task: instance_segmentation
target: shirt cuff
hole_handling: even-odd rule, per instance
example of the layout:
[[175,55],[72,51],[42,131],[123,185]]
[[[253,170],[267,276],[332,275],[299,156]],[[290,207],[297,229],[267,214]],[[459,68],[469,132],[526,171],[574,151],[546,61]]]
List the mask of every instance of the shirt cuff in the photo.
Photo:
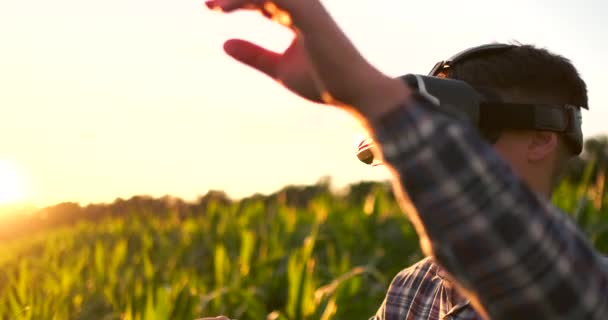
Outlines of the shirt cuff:
[[466,125],[470,125],[464,116],[456,110],[435,104],[419,94],[415,94],[380,117],[376,119],[369,124],[372,130],[373,137],[381,150],[385,162],[390,164],[397,160],[401,155],[415,152],[425,144],[437,131],[448,125],[456,122],[460,122]]

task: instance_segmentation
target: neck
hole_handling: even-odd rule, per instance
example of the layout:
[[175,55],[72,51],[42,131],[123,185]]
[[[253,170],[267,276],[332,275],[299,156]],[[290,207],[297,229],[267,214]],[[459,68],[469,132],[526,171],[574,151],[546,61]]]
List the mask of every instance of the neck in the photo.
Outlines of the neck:
[[535,192],[549,199],[551,198],[553,191],[553,186],[549,179],[540,179],[540,177],[536,177],[529,179],[525,179],[530,188]]

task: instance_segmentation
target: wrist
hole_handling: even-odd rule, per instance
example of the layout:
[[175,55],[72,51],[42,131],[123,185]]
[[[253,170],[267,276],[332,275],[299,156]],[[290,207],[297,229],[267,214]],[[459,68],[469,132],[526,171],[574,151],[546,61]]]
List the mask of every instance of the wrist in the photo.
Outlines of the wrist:
[[331,23],[333,21],[330,14],[320,2],[316,0],[306,2],[306,7],[305,11],[300,8],[286,8],[290,15],[292,26],[297,32],[307,34],[323,33],[323,31],[326,27],[328,23],[327,22]]
[[353,106],[357,111],[365,120],[373,122],[398,107],[402,105],[409,100],[412,94],[411,89],[403,84],[401,80],[383,76],[383,78],[368,86],[365,90],[366,94],[363,94],[353,102]]

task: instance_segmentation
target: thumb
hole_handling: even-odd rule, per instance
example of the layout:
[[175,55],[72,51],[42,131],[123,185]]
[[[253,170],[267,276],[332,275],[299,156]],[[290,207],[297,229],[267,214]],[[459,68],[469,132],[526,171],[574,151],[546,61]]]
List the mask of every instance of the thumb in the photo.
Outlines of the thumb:
[[244,40],[236,39],[231,39],[224,43],[224,51],[230,56],[236,60],[249,66],[273,78],[276,78],[276,73],[277,65],[282,55],[278,53],[270,51],[252,43]]

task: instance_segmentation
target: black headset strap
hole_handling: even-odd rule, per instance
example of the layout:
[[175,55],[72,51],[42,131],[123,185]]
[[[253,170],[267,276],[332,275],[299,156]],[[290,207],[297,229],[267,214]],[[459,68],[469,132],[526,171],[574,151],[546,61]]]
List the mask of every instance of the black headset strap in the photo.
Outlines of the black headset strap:
[[522,129],[545,130],[559,132],[566,132],[570,127],[572,109],[559,105],[514,104],[504,103],[483,103],[480,105],[479,124],[479,128],[498,129]]

